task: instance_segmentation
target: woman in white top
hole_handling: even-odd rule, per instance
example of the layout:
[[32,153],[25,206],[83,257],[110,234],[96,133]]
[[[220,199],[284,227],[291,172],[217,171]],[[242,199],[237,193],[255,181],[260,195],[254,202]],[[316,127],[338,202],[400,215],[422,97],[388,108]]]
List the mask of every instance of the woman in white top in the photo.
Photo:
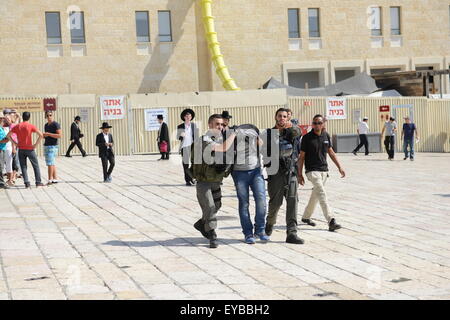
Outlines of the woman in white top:
[[[15,183],[15,175],[13,169],[13,147],[11,142],[7,142],[9,143],[6,143],[6,147],[5,151],[6,155],[5,168],[7,176],[7,182],[6,182],[9,186],[13,186]],[[3,126],[3,130],[4,130],[6,134],[8,134],[10,130],[11,120],[10,114],[8,113],[3,115],[5,115],[5,120]]]

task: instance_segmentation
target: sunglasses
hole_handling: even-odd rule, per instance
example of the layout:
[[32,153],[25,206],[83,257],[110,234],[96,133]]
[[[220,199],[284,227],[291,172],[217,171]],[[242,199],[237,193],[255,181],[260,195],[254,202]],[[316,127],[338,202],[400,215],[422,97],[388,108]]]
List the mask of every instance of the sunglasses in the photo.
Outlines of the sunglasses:
[[313,125],[321,125],[324,123],[322,122],[312,122]]

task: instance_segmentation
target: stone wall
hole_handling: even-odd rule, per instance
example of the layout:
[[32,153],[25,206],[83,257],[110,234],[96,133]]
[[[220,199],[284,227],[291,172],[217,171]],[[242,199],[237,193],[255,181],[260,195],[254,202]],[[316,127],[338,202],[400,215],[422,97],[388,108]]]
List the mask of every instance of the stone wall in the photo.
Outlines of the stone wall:
[[[209,61],[208,51],[204,38],[198,1],[192,0],[131,0],[123,1],[109,0],[93,1],[54,0],[38,1],[12,0],[0,2],[0,94],[83,94],[87,93],[110,94],[160,92],[182,92],[224,90]],[[226,63],[239,86],[244,89],[258,89],[271,75],[287,83],[288,72],[312,69],[320,71],[323,84],[334,83],[335,68],[351,68],[368,73],[372,67],[397,67],[403,70],[414,70],[416,66],[431,65],[435,68],[448,68],[450,63],[449,18],[449,2],[440,0],[344,0],[340,1],[294,0],[277,1],[261,0],[215,0],[213,7],[216,24]],[[70,31],[67,27],[68,12],[75,5],[84,12],[86,36],[85,56],[73,57],[70,41]],[[48,57],[45,24],[45,11],[57,11],[61,12],[62,38],[62,56],[55,58]],[[135,26],[135,14],[137,10],[149,10],[151,40],[147,55],[138,55]],[[383,47],[372,49],[367,10],[370,5],[382,6]],[[300,8],[301,49],[289,50],[287,8]],[[321,49],[309,49],[307,8],[320,8]],[[389,6],[402,6],[402,47],[391,47],[389,16]],[[172,10],[173,43],[158,43],[157,10]],[[444,92],[450,92],[448,76],[444,83]]]

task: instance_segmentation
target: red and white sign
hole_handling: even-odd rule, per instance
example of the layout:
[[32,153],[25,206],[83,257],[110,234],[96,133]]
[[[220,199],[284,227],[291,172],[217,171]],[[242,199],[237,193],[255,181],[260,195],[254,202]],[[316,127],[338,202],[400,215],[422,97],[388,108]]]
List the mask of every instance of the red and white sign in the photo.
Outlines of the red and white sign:
[[56,111],[56,106],[57,106],[56,102],[56,98],[44,98],[43,101],[44,111]]
[[125,115],[125,96],[101,96],[100,98],[101,116],[101,120],[115,120],[124,119]]
[[327,98],[326,104],[326,117],[328,120],[345,119],[347,118],[346,105],[346,98],[343,98],[338,97],[334,98]]
[[385,105],[383,106],[379,106],[380,118],[381,121],[388,121],[390,116],[390,107],[389,105]]
[[379,106],[379,112],[388,112],[390,111],[390,107],[389,105],[385,105],[383,106]]

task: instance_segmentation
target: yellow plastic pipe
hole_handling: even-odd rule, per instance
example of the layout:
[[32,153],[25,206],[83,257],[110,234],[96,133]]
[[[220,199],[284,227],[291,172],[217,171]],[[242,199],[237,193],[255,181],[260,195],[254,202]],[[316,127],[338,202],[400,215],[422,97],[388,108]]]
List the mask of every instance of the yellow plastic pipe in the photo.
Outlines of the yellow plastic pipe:
[[212,0],[201,0],[202,17],[205,30],[206,38],[211,55],[213,63],[216,69],[216,72],[222,83],[223,87],[227,90],[241,90],[236,84],[233,78],[231,77],[220,50],[220,44],[218,41],[217,33],[215,31],[214,18],[212,15]]

